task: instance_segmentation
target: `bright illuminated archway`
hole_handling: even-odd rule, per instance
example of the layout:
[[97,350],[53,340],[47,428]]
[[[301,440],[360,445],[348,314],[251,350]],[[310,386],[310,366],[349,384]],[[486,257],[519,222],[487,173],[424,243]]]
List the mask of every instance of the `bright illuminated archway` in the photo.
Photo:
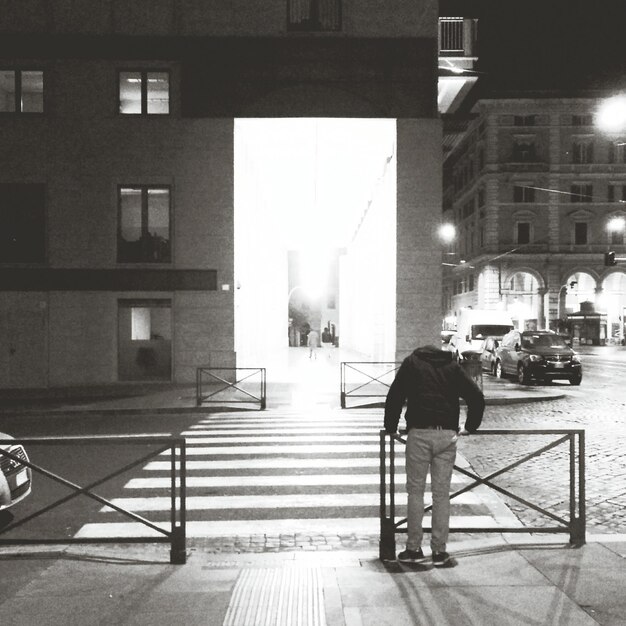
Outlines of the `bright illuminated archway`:
[[[395,350],[395,162],[396,120],[356,119],[236,119],[235,124],[235,345],[238,366],[264,366],[289,344],[289,303],[299,297],[318,298],[321,304],[321,323],[326,324],[335,309],[333,322],[346,347],[356,325],[361,330],[358,339],[362,352],[374,355],[374,343],[384,343],[389,354]],[[372,280],[379,274],[363,275],[372,268],[354,259],[362,259],[364,254],[378,261],[386,274],[384,282]],[[290,253],[298,255],[301,260],[300,276],[294,280],[290,267]],[[349,286],[341,286],[339,264],[357,272],[348,277]],[[370,325],[375,314],[379,328],[362,328],[365,318]],[[357,282],[360,289],[355,292],[351,289]]]

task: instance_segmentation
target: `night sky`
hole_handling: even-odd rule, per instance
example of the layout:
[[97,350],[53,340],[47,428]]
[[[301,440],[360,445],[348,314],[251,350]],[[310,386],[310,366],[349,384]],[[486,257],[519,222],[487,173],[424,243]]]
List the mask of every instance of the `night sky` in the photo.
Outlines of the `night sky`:
[[440,15],[479,17],[479,60],[477,68],[482,74],[479,82],[481,95],[504,95],[591,96],[601,91],[626,89],[626,0],[440,0]]

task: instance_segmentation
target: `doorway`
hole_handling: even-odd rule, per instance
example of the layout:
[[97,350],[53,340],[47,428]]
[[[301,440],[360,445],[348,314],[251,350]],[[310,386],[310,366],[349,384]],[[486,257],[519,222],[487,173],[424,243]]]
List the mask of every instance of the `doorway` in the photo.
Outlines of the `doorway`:
[[163,299],[145,300],[118,300],[118,375],[120,381],[170,381],[172,377],[171,338],[172,334],[171,301]]

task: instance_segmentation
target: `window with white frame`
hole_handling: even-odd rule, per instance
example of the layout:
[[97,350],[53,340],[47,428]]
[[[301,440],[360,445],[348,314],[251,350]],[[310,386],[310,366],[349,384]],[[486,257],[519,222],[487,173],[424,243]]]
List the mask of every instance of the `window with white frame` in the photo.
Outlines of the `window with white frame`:
[[162,187],[138,185],[139,186],[120,186],[118,190],[118,246],[117,261],[124,263],[169,263],[171,259],[170,224],[170,187]]
[[44,74],[43,70],[0,69],[0,113],[20,113],[24,114],[44,112]]
[[170,80],[168,71],[155,71],[138,70],[134,71],[120,71],[118,83],[119,101],[119,114],[150,115],[162,115],[170,113]]

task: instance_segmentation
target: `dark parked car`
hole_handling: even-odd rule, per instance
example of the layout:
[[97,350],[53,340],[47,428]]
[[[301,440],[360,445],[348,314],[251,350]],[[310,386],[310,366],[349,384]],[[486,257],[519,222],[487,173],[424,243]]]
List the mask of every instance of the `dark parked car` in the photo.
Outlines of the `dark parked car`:
[[489,372],[490,374],[495,375],[496,373],[495,367],[496,361],[496,352],[501,340],[499,337],[489,336],[483,340],[481,347],[480,360],[482,369]]
[[519,384],[529,384],[532,379],[543,382],[560,379],[567,380],[573,385],[580,385],[582,378],[582,368],[580,357],[565,341],[561,335],[551,331],[523,331],[513,330],[503,337],[502,341],[496,353],[496,376],[501,377],[508,375],[516,376]]

